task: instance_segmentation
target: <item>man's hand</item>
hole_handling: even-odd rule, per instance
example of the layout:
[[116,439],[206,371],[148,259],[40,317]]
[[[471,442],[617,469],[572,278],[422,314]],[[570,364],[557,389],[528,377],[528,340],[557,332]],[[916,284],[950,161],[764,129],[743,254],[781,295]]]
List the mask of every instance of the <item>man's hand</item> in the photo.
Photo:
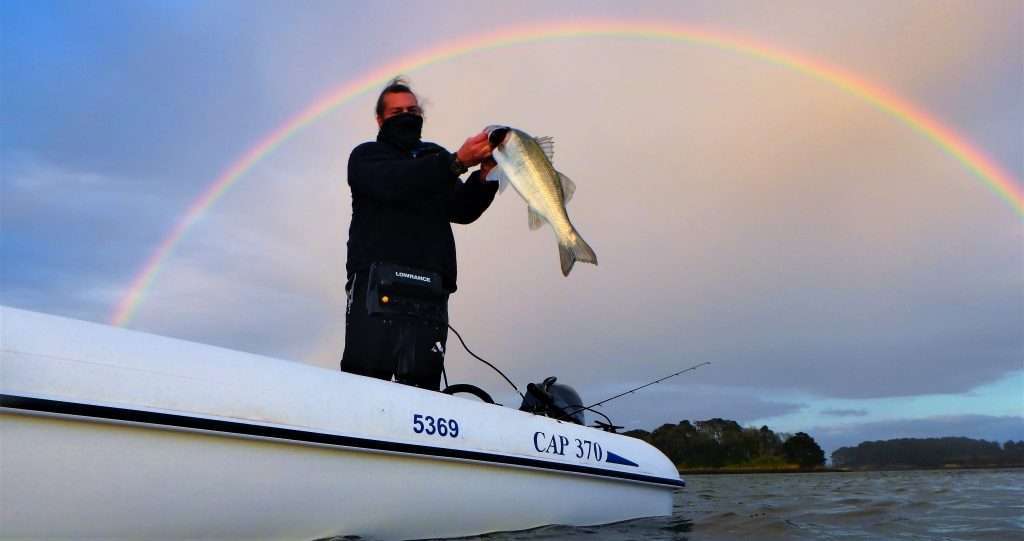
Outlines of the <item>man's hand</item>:
[[491,154],[491,148],[489,143],[487,133],[481,132],[468,138],[456,153],[458,160],[467,167],[471,167],[481,163],[486,158],[490,158]]
[[481,181],[485,180],[490,171],[494,168],[497,164],[493,157],[487,157],[481,161],[480,166],[480,171],[479,178]]

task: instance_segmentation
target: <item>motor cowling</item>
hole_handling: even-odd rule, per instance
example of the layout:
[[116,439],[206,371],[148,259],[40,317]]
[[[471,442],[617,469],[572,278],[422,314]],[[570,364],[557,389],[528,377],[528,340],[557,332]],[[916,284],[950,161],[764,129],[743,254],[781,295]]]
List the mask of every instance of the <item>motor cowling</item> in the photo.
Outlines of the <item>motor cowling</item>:
[[556,383],[557,377],[548,377],[541,383],[531,383],[527,385],[527,392],[521,405],[520,410],[550,417],[560,420],[573,422],[585,426],[585,416],[584,405],[580,396],[573,388],[567,385]]

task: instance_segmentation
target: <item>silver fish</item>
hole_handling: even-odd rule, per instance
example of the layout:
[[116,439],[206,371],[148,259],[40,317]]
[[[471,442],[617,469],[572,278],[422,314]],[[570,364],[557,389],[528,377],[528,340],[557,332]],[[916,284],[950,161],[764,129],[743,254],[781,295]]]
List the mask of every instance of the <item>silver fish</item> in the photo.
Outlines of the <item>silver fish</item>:
[[521,130],[504,126],[489,126],[485,128],[492,150],[492,154],[498,165],[488,174],[488,179],[498,181],[502,190],[507,183],[512,185],[528,205],[529,229],[536,230],[546,222],[551,225],[558,241],[561,269],[564,276],[568,276],[576,260],[597,265],[596,254],[578,233],[570,221],[565,208],[575,191],[575,183],[565,175],[555,170],[551,162],[553,154],[553,140],[549,137],[534,138]]

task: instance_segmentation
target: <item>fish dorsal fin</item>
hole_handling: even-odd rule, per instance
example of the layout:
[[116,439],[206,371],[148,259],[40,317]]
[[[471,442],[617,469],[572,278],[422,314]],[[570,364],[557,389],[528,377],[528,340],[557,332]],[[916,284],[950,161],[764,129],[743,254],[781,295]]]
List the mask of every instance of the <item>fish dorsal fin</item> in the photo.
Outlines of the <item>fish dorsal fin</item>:
[[562,188],[564,204],[568,204],[576,190],[576,185],[569,177],[560,172],[556,171],[558,175]]
[[542,136],[540,137],[536,137],[535,140],[545,154],[549,161],[553,162],[554,154],[554,138],[549,136]]
[[544,225],[545,221],[543,217],[531,207],[528,207],[528,223],[530,231],[540,229]]
[[499,192],[503,192],[508,184],[508,179],[500,165],[495,165],[491,170],[486,177],[486,181],[491,181],[498,182],[498,188]]

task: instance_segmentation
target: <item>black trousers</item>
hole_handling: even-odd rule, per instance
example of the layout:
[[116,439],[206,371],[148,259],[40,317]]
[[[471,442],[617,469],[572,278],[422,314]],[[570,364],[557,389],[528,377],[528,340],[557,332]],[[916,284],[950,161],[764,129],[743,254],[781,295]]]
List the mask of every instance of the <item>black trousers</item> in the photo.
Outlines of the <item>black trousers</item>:
[[[346,286],[347,300],[344,353],[340,365],[342,371],[388,380],[393,378],[400,383],[439,391],[448,331],[446,323],[408,317],[390,318],[368,314],[366,301],[368,272],[362,271],[350,276]],[[443,299],[444,309],[447,314],[447,299]]]

